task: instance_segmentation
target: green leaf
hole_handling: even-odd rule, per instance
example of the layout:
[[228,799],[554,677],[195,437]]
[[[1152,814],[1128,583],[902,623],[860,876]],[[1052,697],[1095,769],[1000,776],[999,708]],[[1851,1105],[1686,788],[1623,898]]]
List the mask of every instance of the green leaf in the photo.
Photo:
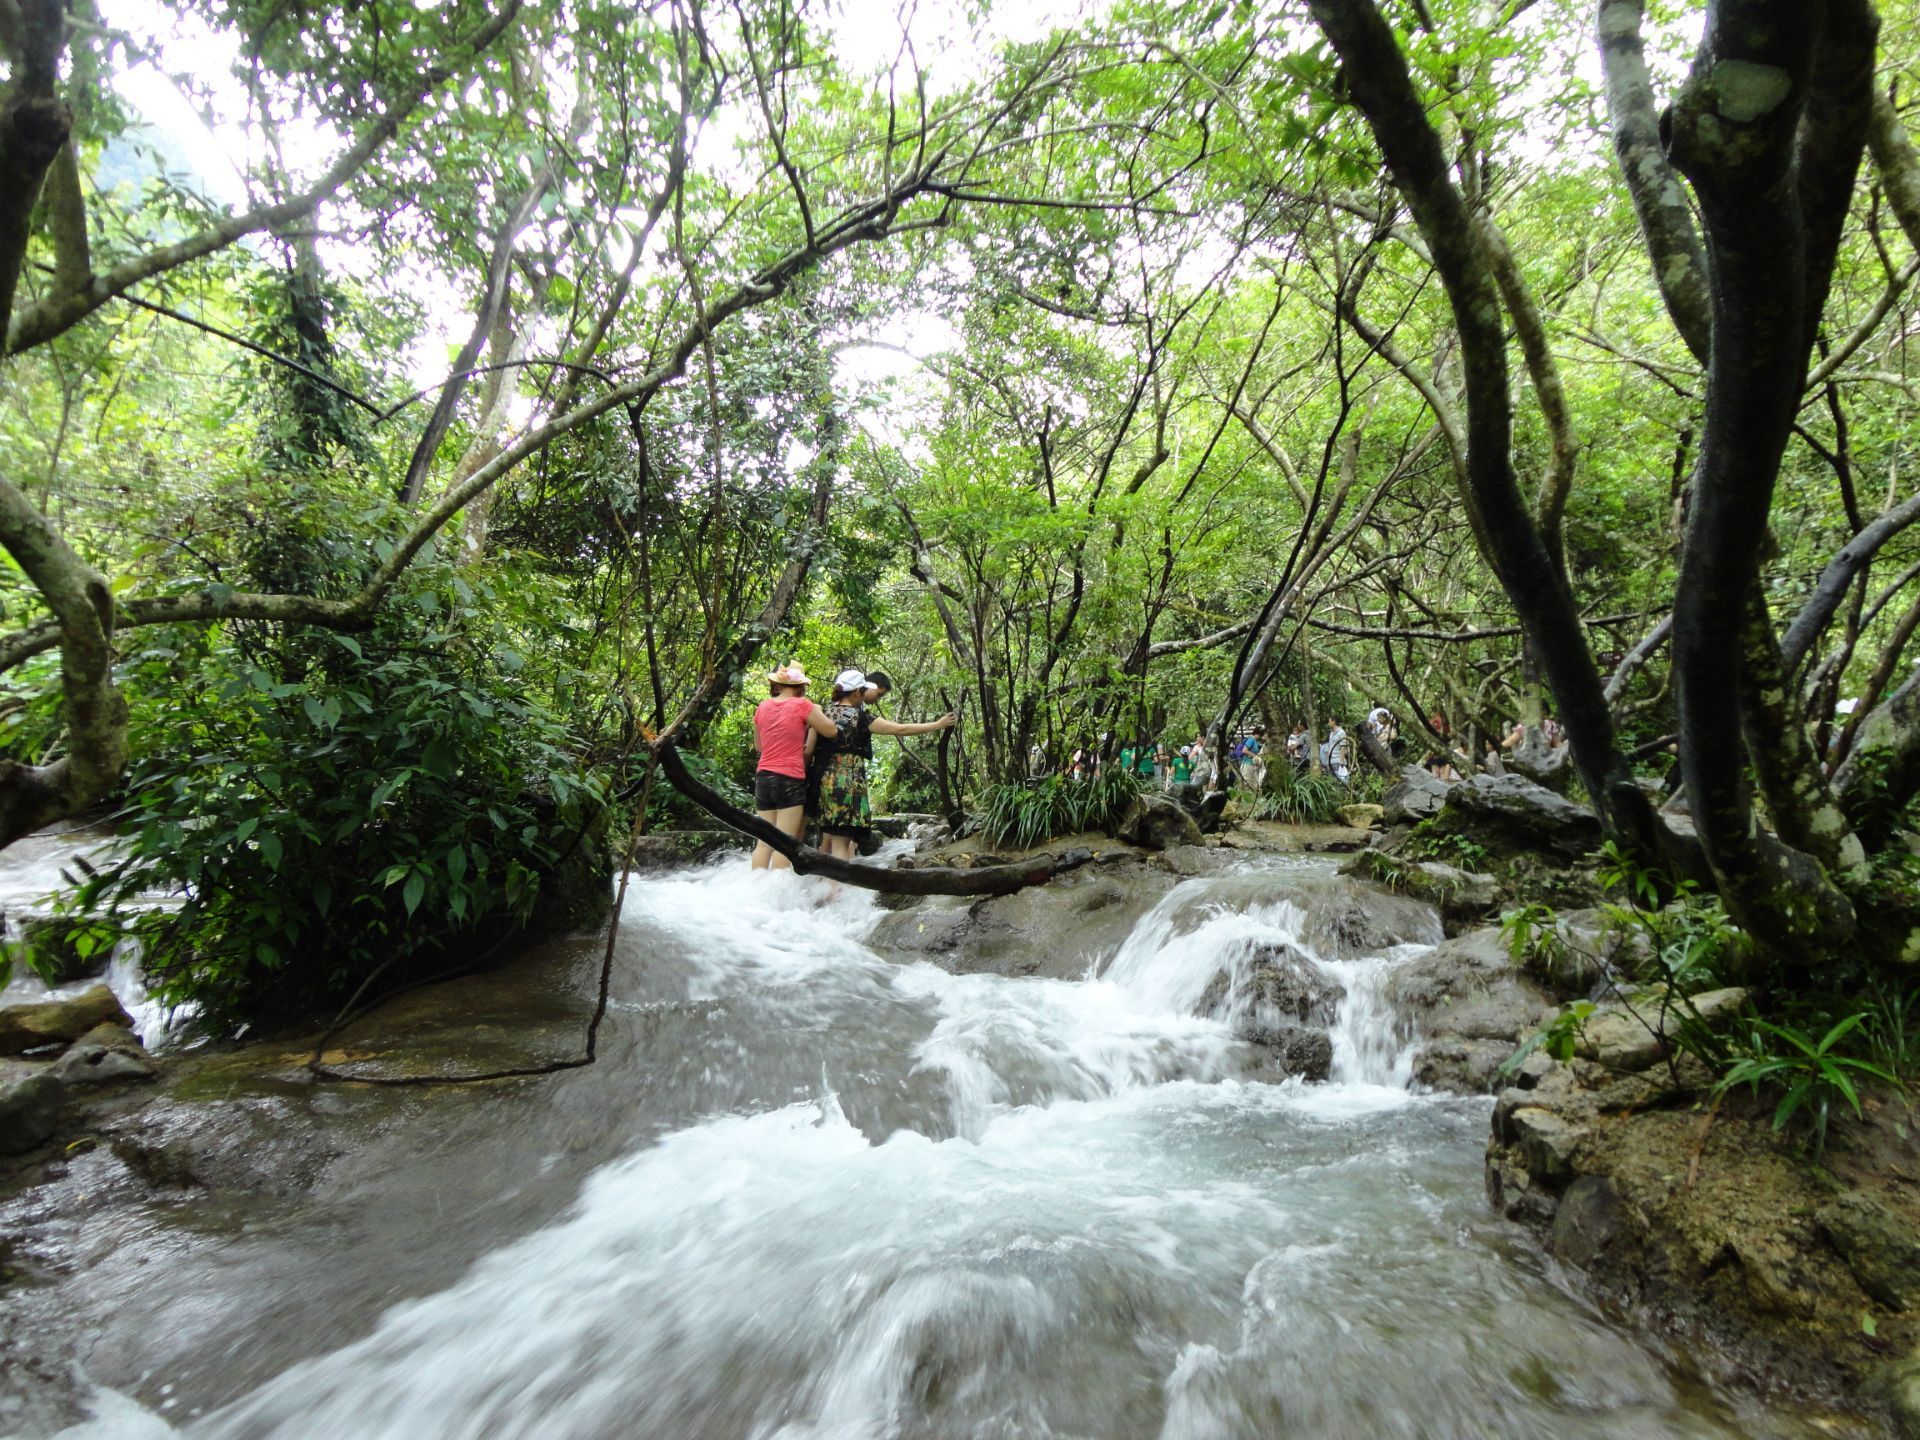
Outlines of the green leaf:
[[425,894],[427,886],[426,876],[422,872],[415,870],[408,878],[403,890],[403,902],[407,913],[410,917],[418,908]]
[[258,848],[271,870],[278,871],[283,858],[283,843],[278,835],[272,832],[265,832],[259,837]]

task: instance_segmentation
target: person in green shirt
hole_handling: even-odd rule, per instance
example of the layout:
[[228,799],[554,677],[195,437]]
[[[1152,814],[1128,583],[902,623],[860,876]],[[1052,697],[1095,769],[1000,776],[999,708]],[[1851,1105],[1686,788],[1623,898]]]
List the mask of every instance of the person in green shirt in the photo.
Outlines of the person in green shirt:
[[1135,748],[1135,759],[1134,772],[1139,778],[1149,781],[1155,778],[1157,772],[1156,763],[1157,746],[1153,742],[1144,740]]

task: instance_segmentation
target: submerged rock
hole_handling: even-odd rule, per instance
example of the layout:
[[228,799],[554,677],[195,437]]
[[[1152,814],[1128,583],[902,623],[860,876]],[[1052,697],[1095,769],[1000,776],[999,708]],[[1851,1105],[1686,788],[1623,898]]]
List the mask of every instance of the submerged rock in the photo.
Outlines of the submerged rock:
[[0,1008],[0,1054],[20,1054],[39,1047],[69,1042],[102,1024],[113,1024],[131,1029],[132,1022],[109,987],[99,984],[73,997]]

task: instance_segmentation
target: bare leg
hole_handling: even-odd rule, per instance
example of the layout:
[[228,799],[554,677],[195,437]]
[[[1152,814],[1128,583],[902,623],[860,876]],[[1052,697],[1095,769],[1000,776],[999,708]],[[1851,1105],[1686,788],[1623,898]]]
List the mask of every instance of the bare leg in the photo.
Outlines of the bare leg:
[[[798,805],[785,808],[764,817],[769,819],[783,832],[798,841],[804,834],[805,820],[804,805]],[[774,869],[790,869],[791,865],[785,856],[774,852],[769,865]]]
[[[766,870],[775,853],[765,841],[759,841],[754,847],[751,859],[751,868],[757,870]],[[777,824],[778,812],[765,810],[756,811],[758,819],[770,824]]]

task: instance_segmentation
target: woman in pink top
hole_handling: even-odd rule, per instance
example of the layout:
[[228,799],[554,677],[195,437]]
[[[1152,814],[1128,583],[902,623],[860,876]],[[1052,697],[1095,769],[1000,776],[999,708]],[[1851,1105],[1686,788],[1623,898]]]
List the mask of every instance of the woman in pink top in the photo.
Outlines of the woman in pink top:
[[[811,734],[835,739],[838,728],[804,692],[811,682],[800,666],[791,662],[769,674],[770,698],[757,706],[754,717],[760,755],[755,781],[755,800],[758,817],[798,840],[803,833],[808,749]],[[751,861],[753,869],[790,868],[790,862],[763,841],[756,844]]]

